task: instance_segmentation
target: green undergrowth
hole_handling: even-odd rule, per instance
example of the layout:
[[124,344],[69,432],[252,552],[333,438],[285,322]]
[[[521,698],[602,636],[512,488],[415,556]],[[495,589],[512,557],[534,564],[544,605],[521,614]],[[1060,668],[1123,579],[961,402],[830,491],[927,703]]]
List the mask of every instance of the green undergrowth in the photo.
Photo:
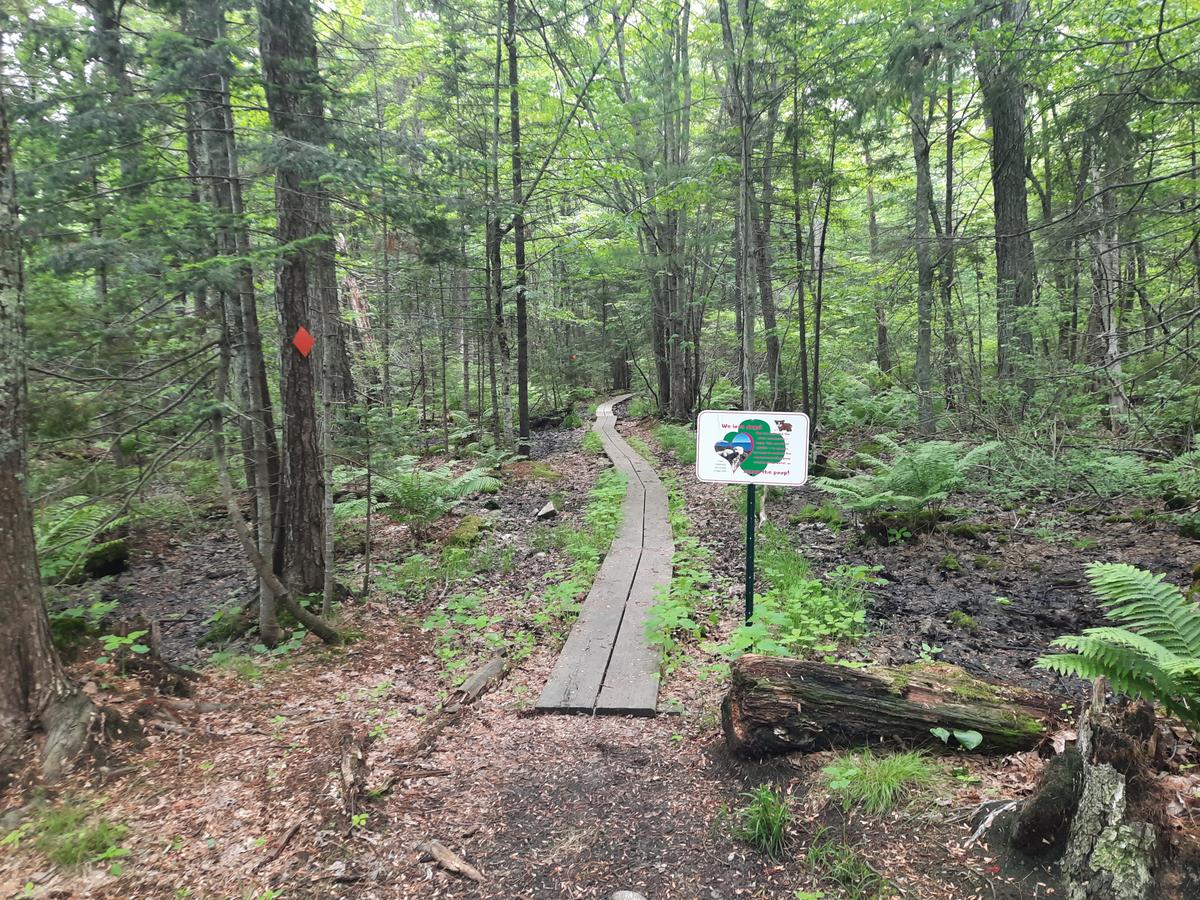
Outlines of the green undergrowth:
[[449,593],[425,618],[421,628],[432,636],[434,653],[441,662],[445,681],[455,685],[463,681],[480,658],[502,652],[515,663],[527,658],[541,635],[549,634],[556,640],[574,619],[619,526],[627,476],[611,468],[601,474],[590,494],[580,527],[562,524],[537,530],[534,537],[534,550],[557,550],[566,558],[566,566],[546,573],[545,580],[530,591],[516,616],[510,617],[491,612],[486,588],[454,591],[454,587],[483,574],[510,574],[514,567],[511,548],[501,551],[494,547],[445,548],[440,567],[405,564],[409,590],[419,586],[424,592],[441,582]]
[[647,634],[650,644],[659,648],[662,654],[662,669],[664,676],[676,669],[683,660],[688,643],[700,640],[708,626],[716,625],[720,612],[711,604],[713,576],[709,568],[712,555],[691,532],[691,524],[687,516],[685,499],[678,478],[667,474],[661,478],[668,495],[670,522],[674,539],[673,574],[670,583],[660,590],[647,618]]
[[890,887],[887,881],[868,863],[859,850],[837,836],[828,828],[820,827],[812,838],[805,855],[806,862],[820,877],[838,886],[838,896],[850,900],[880,900],[890,895]]
[[687,465],[693,465],[696,460],[696,442],[695,432],[689,427],[667,423],[663,423],[654,427],[652,431],[653,436],[664,449],[673,453],[680,464]]
[[40,808],[34,816],[0,839],[0,848],[6,852],[18,848],[27,841],[59,868],[76,871],[86,865],[107,862],[111,874],[120,875],[122,865],[117,861],[131,852],[120,845],[129,830],[123,825],[112,822],[97,813],[99,804],[68,800],[58,806]]
[[757,571],[768,587],[755,598],[754,616],[750,623],[739,626],[726,643],[711,647],[714,652],[730,660],[749,652],[781,656],[804,657],[816,653],[835,654],[839,645],[853,643],[865,633],[866,608],[870,587],[883,582],[876,576],[879,567],[842,565],[829,572],[824,578],[815,576],[808,561],[793,549],[786,533],[767,524],[760,531]]
[[878,755],[869,750],[841,754],[823,769],[826,785],[845,810],[860,806],[868,813],[876,815],[888,812],[902,800],[911,796],[917,789],[930,786],[937,780],[940,772],[936,764],[920,752],[906,752]]
[[581,446],[584,452],[600,456],[604,456],[604,448],[599,434],[593,430],[589,430],[582,439]]
[[792,820],[790,808],[786,797],[775,787],[765,784],[743,795],[748,803],[738,811],[734,831],[734,837],[747,843],[772,860],[781,860],[787,839],[787,830]]

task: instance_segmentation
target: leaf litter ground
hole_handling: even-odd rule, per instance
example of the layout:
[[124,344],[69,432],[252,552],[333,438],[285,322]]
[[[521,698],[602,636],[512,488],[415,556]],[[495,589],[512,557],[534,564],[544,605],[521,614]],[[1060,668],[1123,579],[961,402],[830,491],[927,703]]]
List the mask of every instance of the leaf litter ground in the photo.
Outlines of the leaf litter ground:
[[[433,635],[419,625],[448,592],[434,587],[425,595],[377,592],[347,609],[348,623],[365,636],[346,648],[327,649],[312,641],[250,679],[210,668],[197,689],[198,712],[185,703],[172,707],[173,727],[149,726],[144,749],[118,748],[118,757],[55,788],[57,799],[101,799],[102,815],[129,828],[119,877],[102,863],[74,873],[56,870],[25,842],[0,860],[0,896],[15,896],[31,883],[33,896],[156,897],[604,897],[621,888],[653,898],[699,898],[841,896],[846,892],[804,863],[804,850],[823,826],[889,882],[894,896],[941,898],[1044,896],[1054,889],[1047,873],[1015,870],[984,846],[965,847],[974,811],[990,799],[1027,793],[1042,764],[1033,753],[996,760],[962,756],[970,777],[946,780],[932,798],[868,820],[840,809],[820,786],[827,753],[750,764],[727,757],[717,713],[724,683],[710,656],[693,643],[663,687],[657,719],[535,715],[530,709],[556,658],[562,631],[547,626],[528,655],[474,704],[443,710],[450,685]],[[1033,536],[995,509],[976,516],[1001,528],[964,537],[936,535],[911,546],[859,547],[826,526],[789,520],[813,494],[799,491],[768,510],[821,572],[845,561],[881,565],[888,582],[876,590],[870,609],[873,632],[852,654],[898,663],[916,658],[923,644],[941,646],[941,659],[1022,684],[1073,690],[1028,667],[1053,637],[1099,619],[1078,575],[1086,558],[1115,557],[1180,576],[1192,549],[1177,537],[1103,523],[1101,514],[1071,520],[1071,531],[1096,542],[1090,551]],[[508,473],[489,538],[515,561],[506,577],[481,572],[454,588],[479,590],[489,617],[523,622],[551,573],[565,566],[561,551],[536,536],[539,529],[578,526],[588,493],[603,465],[562,432],[533,467],[525,463]],[[151,535],[128,576],[111,587],[128,606],[162,622],[167,658],[194,664],[207,653],[194,647],[203,621],[216,607],[249,593],[250,577],[216,521],[213,530],[178,541]],[[695,483],[666,457],[659,464],[679,476],[693,530],[711,552],[713,605],[721,612],[704,637],[719,643],[740,620],[741,519],[722,488]],[[772,783],[790,795],[795,817],[784,862],[770,862],[733,837],[733,817],[744,792]],[[335,776],[346,740],[365,736],[371,771],[357,824],[347,817]],[[79,663],[76,670],[97,697],[131,714],[144,691],[133,682]],[[377,559],[398,563],[412,550],[401,526],[381,524]],[[446,871],[424,851],[435,840],[482,873],[481,883]],[[536,524],[533,515],[553,496],[563,511],[553,525]],[[946,621],[954,608],[972,615],[975,633],[959,634]],[[623,431],[655,446],[640,423],[621,423]],[[972,562],[959,570],[936,568],[949,554]],[[4,808],[18,804],[24,784],[2,797]],[[342,574],[353,584],[360,561],[351,559]],[[485,658],[485,647],[470,647],[472,665]]]

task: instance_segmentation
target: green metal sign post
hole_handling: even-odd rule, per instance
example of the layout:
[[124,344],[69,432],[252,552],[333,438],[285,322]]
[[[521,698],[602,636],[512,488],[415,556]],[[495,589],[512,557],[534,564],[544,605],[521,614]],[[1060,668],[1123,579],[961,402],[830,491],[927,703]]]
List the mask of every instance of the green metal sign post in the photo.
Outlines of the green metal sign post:
[[756,503],[756,486],[749,483],[746,487],[747,493],[747,499],[745,580],[745,620],[748,625],[752,621],[754,607],[755,563]]
[[698,414],[696,424],[696,478],[702,482],[746,485],[746,501],[745,622],[751,622],[754,611],[756,506],[758,486],[797,487],[807,482],[810,422],[804,413],[773,411],[704,410]]

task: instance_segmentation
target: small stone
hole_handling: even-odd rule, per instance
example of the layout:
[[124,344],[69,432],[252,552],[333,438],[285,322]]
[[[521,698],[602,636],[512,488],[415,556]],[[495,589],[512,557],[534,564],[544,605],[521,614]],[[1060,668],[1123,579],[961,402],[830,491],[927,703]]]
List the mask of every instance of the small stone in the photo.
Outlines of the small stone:
[[539,520],[543,520],[555,517],[559,513],[553,501],[548,501],[535,516]]

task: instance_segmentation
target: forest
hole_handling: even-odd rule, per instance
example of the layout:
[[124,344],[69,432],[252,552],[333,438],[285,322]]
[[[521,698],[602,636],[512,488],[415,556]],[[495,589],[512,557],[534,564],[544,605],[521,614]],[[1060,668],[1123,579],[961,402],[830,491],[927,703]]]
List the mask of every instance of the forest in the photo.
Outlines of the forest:
[[[621,900],[1066,897],[1075,900],[1200,897],[1200,91],[1200,3],[1178,0],[581,0],[0,0],[0,898],[600,897]],[[722,422],[719,442],[705,436],[702,412]]]

